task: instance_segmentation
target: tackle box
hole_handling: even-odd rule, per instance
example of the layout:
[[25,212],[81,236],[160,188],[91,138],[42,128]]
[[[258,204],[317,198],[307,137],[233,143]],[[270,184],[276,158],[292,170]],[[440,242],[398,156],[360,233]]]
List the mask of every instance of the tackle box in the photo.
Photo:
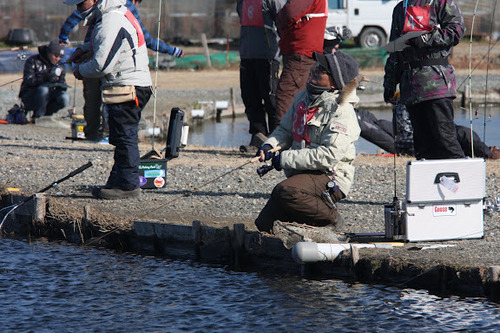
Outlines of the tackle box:
[[402,230],[403,238],[407,241],[443,240],[473,238],[480,238],[484,235],[483,220],[483,202],[485,195],[486,164],[484,158],[465,158],[460,159],[426,160],[408,162],[407,166],[406,183],[406,200],[403,204]]

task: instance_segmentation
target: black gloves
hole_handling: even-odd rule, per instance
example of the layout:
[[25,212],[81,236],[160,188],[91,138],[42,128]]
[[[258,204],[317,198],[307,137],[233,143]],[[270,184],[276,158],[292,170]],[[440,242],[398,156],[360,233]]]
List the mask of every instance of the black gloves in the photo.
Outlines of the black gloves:
[[408,43],[412,46],[416,48],[422,48],[427,47],[427,46],[426,42],[428,38],[427,34],[423,34],[423,35],[408,40]]
[[270,151],[272,148],[272,146],[268,144],[263,144],[259,149],[256,154],[256,156],[260,156],[260,154],[261,150],[264,154],[264,160],[266,161],[272,159],[275,155],[275,153]]
[[394,90],[386,88],[384,88],[384,100],[386,103],[390,103],[394,104],[395,102],[394,96],[395,92]]
[[279,155],[275,155],[272,159],[272,165],[277,171],[281,171],[282,170],[281,163],[281,154],[277,154]]

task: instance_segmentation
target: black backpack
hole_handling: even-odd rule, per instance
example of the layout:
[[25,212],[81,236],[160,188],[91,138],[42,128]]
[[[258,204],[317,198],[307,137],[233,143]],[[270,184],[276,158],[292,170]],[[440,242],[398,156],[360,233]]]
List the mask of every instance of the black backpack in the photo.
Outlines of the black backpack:
[[18,104],[15,104],[8,112],[6,119],[10,124],[19,124],[23,125],[28,123],[28,121],[26,115],[26,111],[23,106],[19,106]]

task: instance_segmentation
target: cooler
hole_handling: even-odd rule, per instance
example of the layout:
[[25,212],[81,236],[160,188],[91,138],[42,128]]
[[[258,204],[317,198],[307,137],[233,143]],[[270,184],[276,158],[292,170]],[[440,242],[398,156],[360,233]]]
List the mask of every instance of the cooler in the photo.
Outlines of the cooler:
[[485,196],[486,162],[481,158],[466,158],[458,159],[410,161],[407,165],[407,175],[406,200],[403,204],[402,230],[403,238],[408,241],[443,240],[473,238],[481,238],[484,232],[483,225],[483,200]]

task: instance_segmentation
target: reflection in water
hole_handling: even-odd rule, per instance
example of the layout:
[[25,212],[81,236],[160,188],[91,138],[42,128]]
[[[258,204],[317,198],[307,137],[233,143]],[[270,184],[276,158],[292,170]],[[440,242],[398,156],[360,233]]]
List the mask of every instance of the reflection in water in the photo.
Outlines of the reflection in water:
[[[238,149],[240,145],[247,145],[250,141],[250,135],[248,132],[248,119],[244,116],[238,116],[234,120],[230,117],[222,118],[220,123],[213,120],[200,121],[190,125],[189,133],[188,144],[195,145],[208,146]],[[487,108],[486,127],[484,125],[484,109],[478,110],[478,114],[474,116],[472,123],[473,130],[477,132],[482,140],[486,139],[486,144],[500,146],[500,108],[496,106]],[[357,153],[367,153],[372,154],[377,152],[381,148],[361,138],[355,144]],[[462,110],[457,108],[455,112],[455,120],[458,125],[470,127],[469,110]],[[381,119],[392,120],[392,113],[390,109],[378,110],[370,110],[377,118]]]
[[39,332],[176,332],[184,331],[197,332],[351,332],[368,331],[372,332],[393,331],[397,332],[488,331],[500,331],[500,307],[483,299],[440,298],[421,291],[346,283],[335,280],[309,280],[294,276],[267,275],[253,272],[235,272],[220,266],[208,265],[187,261],[132,255],[55,243],[37,243],[30,245],[25,241],[0,239],[0,325],[2,331]]

